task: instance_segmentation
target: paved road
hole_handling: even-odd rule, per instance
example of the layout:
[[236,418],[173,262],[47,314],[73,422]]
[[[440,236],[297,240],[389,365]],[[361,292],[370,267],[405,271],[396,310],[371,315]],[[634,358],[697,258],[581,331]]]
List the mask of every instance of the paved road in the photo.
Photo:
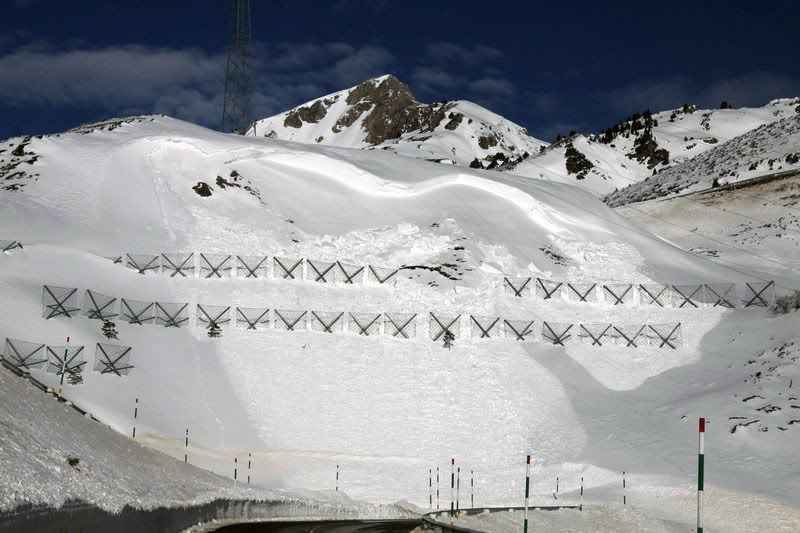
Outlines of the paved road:
[[422,524],[420,520],[363,521],[350,520],[344,521],[314,522],[270,522],[239,524],[225,527],[216,531],[219,533],[409,533]]

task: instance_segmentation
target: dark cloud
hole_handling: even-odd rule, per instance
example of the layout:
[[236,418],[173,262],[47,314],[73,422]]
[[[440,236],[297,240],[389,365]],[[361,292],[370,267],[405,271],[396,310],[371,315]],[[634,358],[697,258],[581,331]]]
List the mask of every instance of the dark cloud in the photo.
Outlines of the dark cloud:
[[479,44],[471,47],[467,47],[450,42],[439,42],[430,44],[425,47],[426,55],[427,59],[436,64],[443,64],[452,66],[454,62],[459,64],[468,66],[481,65],[490,62],[497,61],[503,58],[503,53],[498,49],[488,46]]

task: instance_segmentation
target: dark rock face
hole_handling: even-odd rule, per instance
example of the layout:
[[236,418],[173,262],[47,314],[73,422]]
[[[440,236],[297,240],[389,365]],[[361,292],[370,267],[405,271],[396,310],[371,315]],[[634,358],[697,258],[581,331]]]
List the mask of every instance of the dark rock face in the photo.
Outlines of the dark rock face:
[[594,166],[585,156],[585,155],[576,149],[571,142],[566,145],[565,157],[566,156],[565,164],[568,174],[576,174],[577,179],[584,179],[589,170],[591,170]]
[[289,127],[298,128],[302,127],[302,122],[312,123],[316,123],[327,115],[327,106],[321,101],[316,101],[312,105],[294,109],[288,113],[284,121],[284,126]]
[[191,188],[200,196],[203,197],[210,197],[212,194],[212,190],[210,186],[205,182],[199,181],[196,185]]
[[346,101],[351,107],[337,122],[331,129],[336,133],[353,124],[366,113],[363,122],[363,127],[366,133],[365,142],[376,146],[388,139],[396,139],[406,133],[418,130],[430,131],[437,127],[446,117],[446,111],[450,106],[442,104],[423,105],[416,101],[409,88],[392,75],[380,81],[370,80],[359,85],[348,94]]
[[448,115],[449,121],[444,125],[445,129],[453,131],[457,129],[457,128],[463,120],[464,117],[462,113],[452,113],[452,112]]

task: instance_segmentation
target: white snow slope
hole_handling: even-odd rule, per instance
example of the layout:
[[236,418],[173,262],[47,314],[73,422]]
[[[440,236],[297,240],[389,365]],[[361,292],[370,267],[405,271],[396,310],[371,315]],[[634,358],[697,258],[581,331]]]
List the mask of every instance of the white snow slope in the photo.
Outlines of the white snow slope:
[[[600,142],[601,134],[577,135],[572,140],[573,146],[587,158],[594,166],[582,180],[566,171],[564,143],[554,144],[544,151],[519,164],[512,172],[519,175],[576,184],[599,195],[604,195],[639,182],[653,175],[654,170],[661,172],[670,167],[677,173],[682,173],[680,164],[693,159],[726,142],[758,128],[795,116],[800,116],[800,98],[787,98],[772,101],[762,107],[731,109],[697,110],[687,113],[680,109],[663,111],[652,115],[657,124],[651,130],[659,147],[669,151],[669,163],[652,166],[627,156],[633,152],[636,135],[620,135],[608,144]],[[763,166],[758,171],[764,173]]]
[[[475,171],[382,153],[225,135],[169,118],[144,117],[27,141],[23,152],[39,156],[13,190],[0,190],[0,237],[22,241],[26,248],[0,257],[0,336],[60,345],[66,337],[90,350],[100,339],[99,322],[80,318],[43,320],[41,284],[75,287],[141,300],[333,311],[421,313],[414,339],[268,330],[251,332],[225,327],[221,338],[212,339],[192,321],[181,329],[118,323],[119,343],[133,347],[133,371],[123,379],[89,372],[83,385],[67,386],[65,394],[123,433],[130,433],[134,398],[139,398],[138,434],[149,444],[182,459],[184,430],[189,426],[191,462],[230,477],[232,459],[254,453],[253,482],[265,487],[333,489],[337,464],[341,466],[340,489],[355,498],[384,502],[402,499],[426,505],[428,469],[439,465],[445,479],[450,456],[478,476],[476,504],[520,502],[526,452],[536,457],[535,495],[550,494],[554,477],[560,473],[569,491],[583,474],[590,492],[613,494],[622,469],[680,523],[691,523],[693,512],[680,503],[694,482],[697,415],[712,417],[707,442],[707,485],[735,495],[767,518],[770,509],[800,506],[796,397],[796,358],[775,374],[774,399],[780,410],[755,411],[761,422],[730,433],[731,420],[757,407],[741,401],[762,384],[745,381],[752,371],[747,362],[769,349],[779,350],[797,335],[797,315],[773,317],[767,311],[657,307],[518,298],[503,293],[501,273],[577,280],[645,282],[752,281],[749,276],[681,250],[630,223],[580,188],[488,171]],[[104,258],[124,252],[190,251],[261,254],[386,265],[455,265],[451,279],[429,272],[403,271],[392,286],[319,284],[311,281],[173,278],[163,275],[141,276]],[[581,323],[684,323],[684,338],[676,350],[568,343],[566,347],[459,336],[450,350],[426,338],[427,312],[463,313],[462,332],[470,331],[467,314]],[[199,181],[209,184],[211,195],[202,197],[193,190]],[[2,147],[15,151],[22,139],[10,139]],[[33,370],[42,379],[53,385],[55,377]],[[724,531],[745,531],[734,524]]]
[[[382,150],[410,157],[435,160],[467,166],[475,159],[482,160],[488,156],[500,153],[509,158],[520,157],[526,152],[530,154],[538,153],[546,143],[530,136],[523,127],[472,102],[460,100],[429,105],[416,103],[416,107],[441,110],[443,119],[431,128],[424,128],[407,131],[397,138],[390,138],[378,143],[369,142],[364,123],[377,105],[385,105],[386,95],[376,101],[358,97],[347,98],[356,90],[368,85],[375,87],[394,83],[413,100],[413,95],[395,78],[385,75],[362,83],[356,86],[312,100],[280,114],[257,121],[255,125],[255,135],[291,141],[373,150]],[[314,121],[303,121],[299,127],[290,126],[286,117],[303,108],[310,108],[316,104],[326,109],[324,117]],[[357,118],[349,125],[337,126],[337,122],[350,113],[357,113]],[[361,110],[353,109],[360,105],[365,107]],[[253,128],[247,134],[254,135]],[[395,114],[394,120],[401,119]]]

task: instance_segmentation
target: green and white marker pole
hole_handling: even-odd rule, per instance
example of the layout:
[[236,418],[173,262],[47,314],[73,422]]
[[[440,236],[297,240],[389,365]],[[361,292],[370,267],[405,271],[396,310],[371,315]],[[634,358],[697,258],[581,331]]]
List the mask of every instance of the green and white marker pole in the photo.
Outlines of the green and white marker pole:
[[528,512],[530,492],[530,485],[531,463],[531,456],[527,454],[526,467],[525,497],[524,502],[524,524],[523,533],[528,533]]
[[704,417],[699,417],[699,424],[698,449],[698,481],[697,504],[697,533],[703,533],[702,508],[702,501],[704,489],[704,437],[706,421]]

